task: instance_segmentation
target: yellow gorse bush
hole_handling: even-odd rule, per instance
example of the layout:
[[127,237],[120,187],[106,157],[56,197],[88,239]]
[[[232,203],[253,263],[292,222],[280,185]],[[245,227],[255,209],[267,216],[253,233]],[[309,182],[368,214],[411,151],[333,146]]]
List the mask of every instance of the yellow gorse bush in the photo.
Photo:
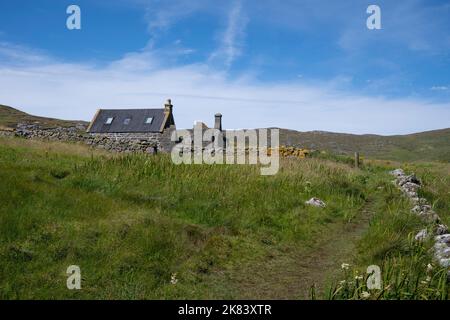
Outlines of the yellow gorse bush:
[[[278,149],[279,153],[281,157],[294,157],[302,159],[306,158],[311,152],[311,150],[293,147],[281,146]],[[270,156],[275,148],[269,148],[268,151],[268,155]]]

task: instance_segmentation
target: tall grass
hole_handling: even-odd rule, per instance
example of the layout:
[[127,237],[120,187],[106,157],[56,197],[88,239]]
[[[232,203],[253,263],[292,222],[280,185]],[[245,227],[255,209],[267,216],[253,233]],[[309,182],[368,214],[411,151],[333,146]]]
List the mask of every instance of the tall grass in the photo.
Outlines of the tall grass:
[[449,287],[447,279],[447,269],[437,266],[431,262],[429,257],[424,250],[425,249],[421,244],[411,243],[409,254],[397,254],[385,258],[380,266],[382,279],[381,285],[381,289],[370,289],[368,285],[369,274],[362,270],[355,269],[351,270],[343,270],[343,274],[341,280],[330,287],[327,292],[325,298],[334,300],[335,299],[358,300],[362,299],[379,300],[405,299],[408,300],[447,300],[449,297]]
[[[414,240],[414,236],[418,231],[427,226],[424,222],[410,212],[411,204],[409,200],[401,195],[396,186],[385,179],[378,181],[377,194],[373,209],[376,213],[373,217],[368,231],[359,243],[359,255],[352,269],[343,271],[342,277],[335,281],[328,289],[324,299],[448,299],[450,291],[448,281],[447,268],[441,268],[432,258],[432,241],[418,242]],[[370,265],[380,265],[383,282],[382,290],[369,290],[367,286],[367,276],[365,268]],[[421,193],[429,198],[428,183],[434,184],[430,176],[424,175],[424,185]],[[437,164],[429,167],[431,177],[441,167]],[[448,193],[448,188],[441,186]]]
[[[288,256],[299,250],[312,250],[336,224],[344,224],[358,217],[368,199],[376,195],[381,215],[373,223],[373,233],[369,233],[362,246],[370,255],[361,255],[368,259],[372,256],[383,258],[390,252],[402,253],[403,242],[395,237],[395,233],[404,227],[401,218],[387,232],[382,222],[387,215],[395,222],[396,194],[386,181],[386,167],[368,166],[358,170],[345,162],[337,162],[332,159],[287,159],[282,161],[280,172],[274,176],[261,176],[258,166],[242,165],[173,165],[168,156],[115,155],[94,151],[76,144],[51,143],[1,138],[0,146],[0,299],[42,298],[46,299],[65,298],[165,299],[174,298],[237,298],[243,295],[236,273],[258,267],[275,254]],[[66,268],[71,264],[79,265],[82,273],[82,291],[71,291],[66,288]],[[307,206],[304,202],[313,196],[321,198],[327,205],[324,209]],[[410,221],[407,225],[408,230],[415,228],[418,222]],[[251,279],[255,276],[250,272],[244,276]],[[170,283],[175,273],[177,284]],[[386,238],[380,233],[388,232]]]

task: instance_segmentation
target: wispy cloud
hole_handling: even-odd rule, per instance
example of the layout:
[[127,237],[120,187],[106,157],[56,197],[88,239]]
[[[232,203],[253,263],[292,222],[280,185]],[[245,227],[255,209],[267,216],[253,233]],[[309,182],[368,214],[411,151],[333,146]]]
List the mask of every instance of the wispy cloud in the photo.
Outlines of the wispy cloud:
[[210,58],[210,61],[214,61],[221,60],[226,69],[229,69],[237,57],[242,53],[243,41],[245,34],[245,29],[248,22],[248,17],[244,14],[241,0],[235,0],[232,5],[228,16],[226,28],[221,38],[221,42],[218,50],[213,53]]
[[[243,3],[239,0],[235,0],[232,2],[221,3],[204,0],[195,1],[181,0],[168,0],[163,2],[156,0],[140,1],[145,8],[145,17],[150,35],[148,47],[152,49],[161,35],[165,35],[168,30],[182,20],[189,18],[196,14],[206,13],[216,15],[219,20],[224,19],[226,22],[222,31],[218,32],[219,41],[216,50],[209,54],[209,63],[228,69],[232,66],[233,62],[241,55],[242,51],[248,17],[244,12]],[[190,48],[181,48],[179,43],[175,43],[175,48],[178,53],[183,54],[188,54],[192,53],[194,49]]]
[[434,86],[430,88],[431,90],[440,91],[446,91],[450,89],[450,87],[448,86]]
[[145,19],[148,25],[148,30],[152,37],[156,36],[160,32],[164,32],[180,20],[189,16],[199,11],[205,11],[212,5],[211,1],[205,0],[190,1],[186,0],[167,0],[163,1],[159,0],[140,0],[139,2],[145,9]]
[[2,57],[3,63],[18,64],[39,63],[43,63],[48,60],[43,52],[35,49],[31,49],[27,47],[7,42],[0,42],[0,57]]

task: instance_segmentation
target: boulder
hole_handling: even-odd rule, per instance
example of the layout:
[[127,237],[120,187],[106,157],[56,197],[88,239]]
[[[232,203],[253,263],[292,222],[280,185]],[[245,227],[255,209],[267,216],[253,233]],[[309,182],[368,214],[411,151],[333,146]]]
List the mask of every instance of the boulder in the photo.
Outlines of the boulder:
[[417,215],[426,222],[431,223],[438,223],[440,222],[440,218],[433,210],[425,212],[421,212]]
[[439,262],[440,265],[445,268],[450,267],[450,258],[442,258],[444,259],[440,259]]
[[402,169],[398,168],[399,169],[396,169],[392,171],[390,171],[390,174],[395,176],[397,177],[404,176],[405,174],[405,173]]
[[422,212],[427,212],[432,210],[431,206],[426,204],[417,204],[419,205],[415,205],[411,210],[412,213],[418,214]]
[[420,187],[421,186],[417,184],[412,182],[405,182],[401,187],[403,191],[408,192],[417,192]]
[[401,176],[397,177],[397,184],[402,187],[403,186],[408,183],[413,184],[420,186],[421,184],[420,180],[413,174],[411,175],[405,176]]
[[438,260],[441,259],[446,258],[450,258],[450,247],[442,247],[441,249],[436,251],[435,254],[435,255]]
[[427,239],[428,237],[428,233],[427,229],[423,229],[417,233],[415,237],[415,240],[421,242]]
[[444,235],[439,235],[435,237],[435,241],[438,243],[441,243],[450,244],[450,234],[442,234]]
[[443,235],[448,233],[448,227],[446,225],[442,224],[437,224],[434,229],[434,234],[437,235]]
[[309,200],[305,202],[305,204],[317,207],[326,207],[326,205],[323,201],[318,198],[317,198],[314,197]]

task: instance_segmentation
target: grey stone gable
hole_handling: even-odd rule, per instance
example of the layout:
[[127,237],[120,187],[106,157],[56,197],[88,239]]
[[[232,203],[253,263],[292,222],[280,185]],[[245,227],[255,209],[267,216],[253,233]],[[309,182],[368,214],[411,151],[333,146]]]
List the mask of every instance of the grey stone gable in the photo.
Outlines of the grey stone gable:
[[[163,108],[161,109],[100,109],[98,112],[89,129],[89,133],[129,133],[160,132],[163,122],[165,121],[166,115]],[[146,118],[152,118],[152,122],[150,124],[146,123]],[[112,123],[108,124],[106,123],[108,118],[113,118]]]

